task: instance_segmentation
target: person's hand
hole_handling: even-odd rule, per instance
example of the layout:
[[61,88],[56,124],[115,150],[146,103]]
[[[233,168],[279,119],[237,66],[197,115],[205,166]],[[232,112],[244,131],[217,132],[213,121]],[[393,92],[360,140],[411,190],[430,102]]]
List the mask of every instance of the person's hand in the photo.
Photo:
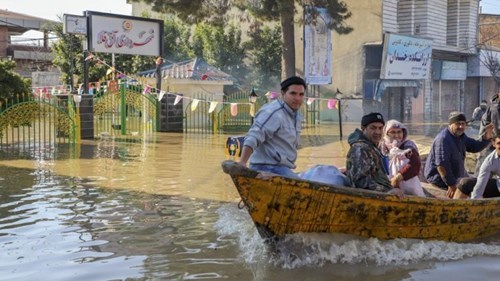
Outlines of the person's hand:
[[393,195],[394,195],[401,199],[402,199],[406,197],[403,191],[399,188],[394,188],[387,193]]
[[398,174],[391,178],[391,186],[394,188],[398,188],[399,186],[399,182],[403,180],[403,178],[401,174],[399,172]]
[[256,177],[257,179],[268,180],[272,178],[272,177],[279,176],[279,175],[274,173],[263,171],[259,171],[259,172]]
[[448,198],[452,199],[455,193],[456,189],[456,185],[450,185],[452,186],[448,186],[447,195]]
[[492,123],[488,124],[485,128],[485,132],[483,136],[483,139],[486,140],[491,140],[493,137],[493,133],[494,125],[495,124]]

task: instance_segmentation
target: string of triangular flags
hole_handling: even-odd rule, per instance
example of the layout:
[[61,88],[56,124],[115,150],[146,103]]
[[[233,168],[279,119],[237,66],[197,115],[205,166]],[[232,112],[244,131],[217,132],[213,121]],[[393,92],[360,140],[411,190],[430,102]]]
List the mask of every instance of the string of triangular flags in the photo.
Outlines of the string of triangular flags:
[[[218,105],[229,105],[232,117],[238,115],[238,105],[250,105],[250,115],[254,117],[255,111],[254,103],[248,102],[222,102],[189,97],[155,88],[149,85],[144,85],[138,82],[140,80],[128,75],[123,72],[119,71],[91,53],[84,60],[94,60],[108,67],[106,74],[106,76],[116,72],[118,79],[125,79],[144,86],[141,94],[145,95],[149,94],[153,95],[157,95],[158,101],[161,101],[165,95],[175,95],[174,105],[177,105],[182,99],[191,101],[190,108],[193,112],[196,110],[200,102],[209,103],[209,108],[208,113],[212,113],[216,109]],[[32,87],[32,92],[35,96],[48,98],[52,95],[70,94],[72,89],[69,85],[60,85],[56,86],[48,86]],[[310,106],[317,101],[326,101],[328,110],[339,109],[340,103],[340,99],[330,98],[305,97],[306,101],[306,105]],[[102,90],[106,91],[111,80],[107,81],[97,82],[89,82],[89,94],[94,94],[94,92]],[[269,91],[264,95],[268,98],[272,100],[279,98],[279,93],[274,91]],[[81,95],[83,92],[83,83],[78,85],[77,93]],[[197,70],[191,70],[194,72]]]

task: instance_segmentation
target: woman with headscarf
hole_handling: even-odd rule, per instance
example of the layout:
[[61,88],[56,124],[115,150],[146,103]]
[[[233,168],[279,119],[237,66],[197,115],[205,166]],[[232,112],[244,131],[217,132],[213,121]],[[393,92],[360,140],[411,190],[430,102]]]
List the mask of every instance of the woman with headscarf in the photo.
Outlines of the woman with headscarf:
[[417,146],[412,140],[407,139],[408,135],[407,128],[400,122],[394,119],[388,121],[384,128],[384,135],[379,145],[379,147],[382,153],[389,158],[389,177],[391,181],[391,185],[395,188],[399,187],[403,190],[405,194],[426,197],[418,177],[420,172],[421,162]]

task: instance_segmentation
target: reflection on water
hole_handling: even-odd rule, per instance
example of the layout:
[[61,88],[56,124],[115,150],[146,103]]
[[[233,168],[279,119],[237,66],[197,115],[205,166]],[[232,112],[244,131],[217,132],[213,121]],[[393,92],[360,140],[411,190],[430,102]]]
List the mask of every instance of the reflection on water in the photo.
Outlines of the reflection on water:
[[216,201],[198,200],[182,197],[146,194],[133,191],[116,191],[98,188],[76,179],[47,174],[42,177],[39,173],[17,168],[4,168],[0,185],[2,200],[0,206],[0,253],[2,278],[8,277],[12,280],[36,280],[38,274],[43,274],[45,280],[103,280],[148,277],[161,279],[165,278],[175,280],[196,276],[220,276],[218,272],[213,270],[214,264],[219,272],[228,266],[228,273],[235,262],[234,250],[230,240],[217,239],[212,228],[220,203]]
[[[457,262],[473,272],[485,272],[480,278],[487,281],[499,260],[500,247],[496,238],[482,243],[464,244],[402,240],[386,241],[327,235],[292,235],[285,240],[277,253],[270,251],[255,229],[247,213],[237,208],[238,196],[230,179],[220,170],[220,162],[226,159],[223,146],[228,136],[166,134],[158,134],[143,142],[118,142],[108,139],[84,143],[73,150],[69,147],[39,148],[24,151],[22,158],[0,153],[0,280],[33,280],[41,275],[48,280],[183,280],[198,279],[221,280],[400,280],[424,280],[420,273],[433,271],[431,275],[448,279],[460,280],[463,270],[454,268]],[[355,126],[345,126],[344,139],[340,140],[337,126],[322,126],[304,130],[302,147],[299,152],[298,171],[319,163],[344,165],[348,146],[345,140]],[[428,135],[414,136],[424,145],[432,140]],[[41,157],[42,153],[47,153],[50,157]],[[481,263],[475,264],[480,257]]]

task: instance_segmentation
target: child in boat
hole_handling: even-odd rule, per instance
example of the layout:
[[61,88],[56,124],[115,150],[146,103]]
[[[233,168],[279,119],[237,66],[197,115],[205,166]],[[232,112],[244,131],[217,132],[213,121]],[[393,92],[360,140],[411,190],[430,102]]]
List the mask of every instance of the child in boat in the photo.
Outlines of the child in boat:
[[415,143],[407,138],[408,134],[407,129],[401,122],[393,119],[388,121],[384,128],[384,136],[379,146],[381,152],[389,158],[389,177],[394,188],[398,187],[402,189],[405,194],[425,197],[425,194],[421,185],[418,177],[420,170],[421,162],[418,149]]

